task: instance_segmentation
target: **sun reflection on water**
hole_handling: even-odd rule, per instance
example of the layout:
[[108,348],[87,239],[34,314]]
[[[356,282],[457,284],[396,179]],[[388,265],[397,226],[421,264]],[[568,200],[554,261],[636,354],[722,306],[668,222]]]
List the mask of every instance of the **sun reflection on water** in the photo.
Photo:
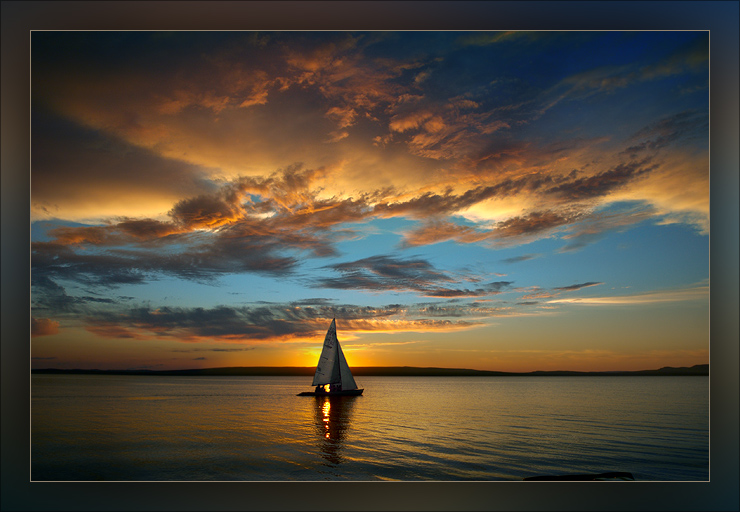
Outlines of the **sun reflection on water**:
[[316,429],[320,439],[318,446],[322,457],[333,464],[340,464],[343,460],[341,452],[346,442],[351,423],[352,408],[357,397],[325,397],[316,397]]
[[330,413],[331,405],[330,400],[326,399],[322,407],[323,418],[324,426],[326,430],[325,434],[325,438],[328,439],[330,438],[330,431],[329,433],[330,425],[329,426],[330,419],[329,415]]

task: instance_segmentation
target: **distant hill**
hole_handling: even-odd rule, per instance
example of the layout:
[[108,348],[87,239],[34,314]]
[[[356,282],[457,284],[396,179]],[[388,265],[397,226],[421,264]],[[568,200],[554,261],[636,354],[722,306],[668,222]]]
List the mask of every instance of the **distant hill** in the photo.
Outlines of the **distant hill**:
[[[709,364],[703,364],[690,367],[665,367],[653,370],[629,371],[606,371],[596,372],[560,371],[507,372],[449,368],[397,367],[353,367],[352,371],[355,376],[421,376],[425,377],[442,376],[709,376]],[[316,369],[312,367],[261,367],[232,367],[197,369],[171,370],[126,370],[42,369],[31,370],[35,374],[83,374],[128,375],[185,376],[312,376]]]

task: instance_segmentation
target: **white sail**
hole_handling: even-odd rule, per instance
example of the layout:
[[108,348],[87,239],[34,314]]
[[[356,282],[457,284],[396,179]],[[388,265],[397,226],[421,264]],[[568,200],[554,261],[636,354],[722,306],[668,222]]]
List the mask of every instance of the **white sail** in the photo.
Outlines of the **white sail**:
[[353,390],[358,388],[348,365],[345,358],[341,347],[337,341],[338,352],[339,358],[339,365],[341,380],[342,390]]
[[326,335],[322,351],[317,366],[312,385],[315,386],[329,384],[336,384],[341,382],[341,375],[339,366],[338,347],[338,340],[336,334],[336,328],[334,319]]
[[330,384],[341,384],[341,390],[353,390],[358,388],[347,362],[337,338],[335,320],[333,320],[327,332],[322,350],[312,384],[314,386]]

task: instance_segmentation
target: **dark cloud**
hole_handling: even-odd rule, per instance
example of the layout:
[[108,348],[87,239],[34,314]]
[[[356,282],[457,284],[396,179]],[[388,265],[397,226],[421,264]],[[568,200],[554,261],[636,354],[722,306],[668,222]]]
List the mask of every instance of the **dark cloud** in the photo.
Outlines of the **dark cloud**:
[[[245,341],[259,342],[278,339],[287,340],[298,337],[322,338],[332,318],[341,319],[342,331],[437,330],[468,328],[481,324],[481,318],[513,314],[509,307],[488,306],[482,303],[449,300],[436,303],[412,304],[390,304],[376,307],[347,304],[307,306],[296,306],[292,303],[277,303],[269,305],[237,307],[219,306],[213,308],[147,307],[90,310],[81,320],[87,330],[103,337],[123,339],[171,338],[186,342],[208,340],[214,342],[231,343]],[[234,352],[254,349],[254,346],[240,347],[194,347],[173,349],[173,352]],[[509,285],[501,283],[493,287],[501,290]]]
[[291,302],[290,305],[295,307],[296,306],[329,306],[334,303],[334,299],[318,298],[310,298]]
[[90,296],[83,296],[79,298],[86,302],[94,302],[108,304],[118,303],[115,299]]
[[317,310],[317,314],[331,313],[332,318],[336,317],[348,321],[354,321],[378,319],[385,319],[390,317],[404,314],[408,307],[397,304],[391,304],[379,307],[350,305],[344,305],[328,306]]
[[[99,233],[109,233],[119,231],[117,226],[102,227],[91,230],[84,228],[57,229],[50,232],[60,237],[53,242],[33,242],[32,247],[32,268],[34,276],[75,281],[90,286],[114,287],[123,284],[141,284],[165,274],[203,282],[213,282],[218,276],[228,273],[253,272],[283,275],[292,271],[297,261],[295,257],[279,255],[282,251],[301,248],[323,254],[321,243],[297,233],[287,234],[284,238],[267,236],[248,236],[242,224],[237,226],[214,233],[196,233],[167,241],[171,250],[163,251],[157,248],[148,248],[149,243],[131,244],[125,249]],[[83,250],[85,245],[97,246],[98,250]],[[75,240],[75,245],[68,245],[57,241],[70,242],[71,238]],[[96,234],[94,238],[87,234],[92,232]]]
[[526,261],[537,258],[541,256],[541,254],[524,254],[520,256],[512,257],[501,260],[502,262],[511,264]]
[[556,297],[560,292],[554,292],[549,290],[545,290],[536,286],[528,289],[520,290],[526,292],[521,298],[521,299],[526,301],[529,300],[551,298]]
[[561,287],[555,287],[554,290],[565,291],[574,291],[579,290],[583,288],[600,285],[605,284],[602,282],[587,282],[585,283],[575,284],[567,286]]
[[407,214],[415,215],[434,214],[443,214],[447,212],[454,211],[457,197],[448,192],[442,195],[434,193],[428,192],[404,202],[380,202],[374,206],[373,211],[376,215],[388,217]]
[[[295,267],[298,261],[294,256],[284,255],[284,251],[295,249],[306,249],[320,252],[319,243],[297,234],[283,238],[268,236],[251,236],[243,231],[243,225],[239,224],[219,231],[215,237],[207,236],[203,243],[182,253],[174,262],[181,265],[196,276],[205,270],[213,275],[228,273],[257,272],[278,276],[290,273]],[[168,259],[163,263],[170,263]]]
[[406,215],[417,218],[425,218],[436,215],[445,215],[465,209],[486,200],[496,197],[503,197],[510,196],[519,192],[526,188],[536,188],[548,180],[542,181],[542,177],[530,177],[519,179],[506,179],[493,185],[480,185],[472,188],[460,195],[453,194],[449,189],[443,194],[428,192],[403,202],[380,202],[374,206],[372,212],[377,215],[384,216]]
[[387,256],[377,256],[369,258],[325,267],[340,273],[342,277],[320,279],[316,281],[315,286],[342,289],[377,291],[386,291],[393,290],[402,291],[413,290],[418,291],[440,279],[450,281],[434,269],[429,263],[423,260],[402,260]]
[[692,110],[688,110],[660,120],[642,129],[633,135],[630,140],[637,143],[627,148],[624,152],[633,154],[648,150],[654,151],[678,142],[685,143],[693,139],[698,139],[702,142],[708,141],[708,117],[706,113],[702,113]]
[[440,272],[434,270],[431,264],[424,260],[418,259],[410,259],[404,260],[387,256],[375,256],[349,263],[334,265],[334,269],[342,271],[352,271],[357,268],[362,267],[383,278],[400,279],[442,279],[446,280]]
[[540,212],[534,212],[521,216],[513,217],[496,224],[494,233],[492,235],[498,238],[514,238],[538,234],[570,223],[574,221],[578,214],[571,214],[559,213],[552,211],[544,211]]
[[41,286],[48,286],[48,280],[52,278],[75,281],[92,286],[114,286],[122,284],[139,284],[145,282],[145,272],[140,259],[110,253],[92,254],[75,252],[71,247],[56,243],[46,242],[33,242],[31,246],[32,284],[37,284]]
[[31,278],[32,298],[32,306],[37,311],[41,311],[66,312],[74,310],[77,300],[67,294],[65,289],[53,280],[47,276],[32,272]]
[[515,302],[517,306],[532,306],[539,305],[541,299],[551,299],[557,297],[562,293],[577,291],[581,289],[604,284],[603,282],[586,282],[560,287],[555,287],[547,290],[536,287],[527,289],[519,290],[525,292],[521,297],[519,302]]
[[152,151],[126,143],[120,139],[58,116],[42,106],[36,104],[32,110],[32,121],[31,158],[33,165],[31,180],[32,207],[54,212],[60,200],[68,205],[76,201],[81,205],[98,204],[102,207],[118,201],[122,194],[132,194],[147,198],[161,196],[173,198],[194,194],[216,188],[206,178],[205,170],[197,166],[161,156]]
[[[49,276],[54,274],[50,272],[35,272],[31,274],[32,307],[35,312],[44,311],[48,314],[59,315],[73,315],[85,311],[94,305],[114,305],[118,303],[116,299],[86,295],[80,296],[68,294],[65,287],[59,284]],[[64,274],[56,277],[64,278]],[[127,300],[125,297],[118,300]]]
[[572,201],[587,199],[602,196],[623,186],[639,176],[644,175],[658,168],[658,164],[649,165],[650,157],[641,161],[624,164],[620,164],[609,170],[596,175],[576,179],[549,189],[547,193]]
[[610,211],[594,213],[583,217],[571,226],[571,233],[563,236],[564,240],[571,240],[558,252],[566,252],[579,250],[584,247],[601,239],[608,233],[615,230],[623,230],[633,225],[656,217],[657,212],[653,207],[641,205],[635,206],[622,206]]
[[462,297],[479,297],[495,295],[510,287],[514,283],[509,281],[501,281],[497,282],[493,282],[471,290],[466,288],[462,289],[451,289],[443,288],[431,289],[425,292],[423,296],[432,297],[445,298]]
[[483,230],[465,225],[460,225],[452,222],[436,220],[427,220],[419,227],[404,234],[404,239],[400,247],[404,248],[430,244],[451,240],[461,243],[477,243],[482,242],[498,245],[508,245],[521,242],[534,236],[538,236],[559,227],[573,223],[580,215],[579,211],[567,212],[543,211],[535,211],[519,216],[511,217],[506,220],[496,223],[493,229]]
[[47,231],[47,236],[54,238],[54,242],[65,245],[71,245],[80,246],[84,245],[107,246],[120,246],[132,244],[146,246],[158,246],[186,241],[187,233],[173,223],[160,221],[152,219],[131,219],[123,217],[119,222],[106,224],[101,226],[64,226],[52,228]]
[[102,329],[112,326],[116,326],[127,330],[134,329],[153,332],[160,336],[212,338],[262,340],[277,337],[288,337],[317,334],[328,325],[326,320],[337,316],[346,321],[376,319],[400,313],[398,307],[381,307],[335,306],[299,307],[283,304],[277,304],[272,306],[250,307],[234,307],[220,306],[212,308],[186,308],[164,307],[155,309],[144,307],[112,312],[97,312],[88,316],[87,322]]
[[341,273],[342,277],[318,279],[314,282],[314,286],[338,289],[346,289],[370,291],[383,291],[414,292],[422,296],[443,298],[487,296],[499,293],[511,284],[510,282],[492,282],[472,290],[445,286],[456,281],[445,273],[435,269],[428,261],[420,259],[403,259],[382,255],[323,267]]
[[130,236],[139,241],[154,241],[163,240],[172,242],[167,238],[173,235],[177,235],[180,231],[173,223],[150,219],[137,219],[123,218],[114,226],[121,232]]
[[493,306],[487,301],[482,302],[474,301],[464,301],[457,298],[453,298],[445,301],[441,301],[433,303],[420,303],[406,309],[418,316],[445,317],[455,318],[470,317],[488,317],[504,315],[511,312],[505,307],[497,306]]
[[47,234],[53,238],[56,243],[66,245],[88,244],[105,246],[110,245],[120,245],[126,243],[129,239],[123,236],[115,230],[111,230],[109,226],[85,226],[83,227],[60,227],[49,230]]
[[[89,330],[105,336],[124,338],[142,337],[142,332],[162,337],[173,337],[185,340],[192,338],[210,338],[226,340],[264,340],[277,337],[318,336],[327,328],[329,319],[340,316],[345,322],[376,320],[403,312],[400,306],[378,307],[362,307],[346,305],[335,306],[299,307],[281,304],[271,306],[251,307],[237,307],[219,306],[212,308],[185,308],[165,307],[154,309],[146,307],[112,311],[92,311],[85,319]],[[238,349],[213,348],[207,350],[220,351],[230,351]]]
[[251,350],[255,350],[255,347],[240,347],[236,348],[202,348],[180,349],[173,349],[172,352],[184,353],[195,352],[204,352],[202,351],[211,352],[239,352]]
[[461,317],[470,315],[470,308],[463,308],[458,305],[448,301],[447,303],[428,303],[418,304],[417,306],[419,314],[423,314],[424,316],[439,317]]
[[230,204],[220,198],[210,195],[201,195],[196,197],[182,200],[177,203],[169,213],[172,218],[178,223],[189,229],[208,228],[215,228],[234,220],[238,215],[238,211]]

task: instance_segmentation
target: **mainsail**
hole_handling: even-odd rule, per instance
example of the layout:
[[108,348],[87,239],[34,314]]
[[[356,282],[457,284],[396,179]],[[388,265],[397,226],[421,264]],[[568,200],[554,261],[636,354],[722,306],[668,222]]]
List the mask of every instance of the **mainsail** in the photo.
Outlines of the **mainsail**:
[[341,389],[346,391],[357,389],[356,383],[353,377],[337,338],[335,318],[333,320],[327,332],[322,350],[314,377],[312,385],[316,386],[330,384],[341,384]]

